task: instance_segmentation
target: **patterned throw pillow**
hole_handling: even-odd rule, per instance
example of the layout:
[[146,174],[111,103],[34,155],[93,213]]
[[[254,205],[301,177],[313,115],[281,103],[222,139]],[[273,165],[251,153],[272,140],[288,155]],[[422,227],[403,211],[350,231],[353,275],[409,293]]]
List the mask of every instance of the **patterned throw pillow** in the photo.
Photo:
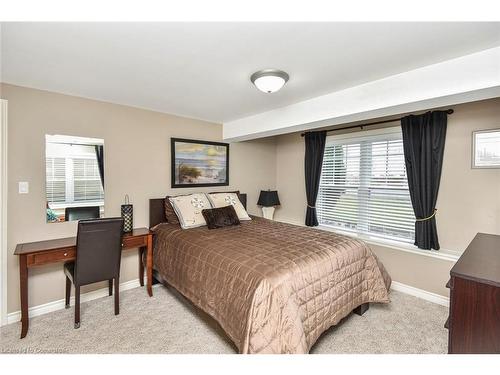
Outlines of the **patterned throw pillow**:
[[217,208],[222,207],[229,205],[233,206],[238,216],[239,220],[251,220],[247,212],[240,201],[236,193],[209,193],[207,195],[213,207]]
[[184,229],[188,229],[207,225],[202,213],[202,210],[211,208],[211,205],[205,194],[201,193],[197,193],[184,196],[170,197],[168,198],[179,220],[180,225]]

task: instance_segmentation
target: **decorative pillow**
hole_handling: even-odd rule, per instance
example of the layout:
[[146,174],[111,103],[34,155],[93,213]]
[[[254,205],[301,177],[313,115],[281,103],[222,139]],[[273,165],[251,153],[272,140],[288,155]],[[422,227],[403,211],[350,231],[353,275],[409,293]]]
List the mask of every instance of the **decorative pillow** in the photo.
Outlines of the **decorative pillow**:
[[209,193],[207,195],[213,207],[217,208],[222,207],[229,205],[233,206],[238,216],[239,220],[251,220],[247,212],[240,201],[236,193]]
[[[182,194],[184,195],[170,196],[166,196],[164,200],[164,205],[165,217],[168,223],[173,224],[179,224],[179,220],[170,202],[169,198],[191,195],[189,194]],[[239,194],[239,191],[231,191],[231,193],[234,193]],[[214,192],[217,193],[226,193],[224,192]]]
[[206,222],[209,229],[214,229],[221,228],[226,226],[241,225],[236,212],[232,205],[227,206],[218,208],[204,209],[202,210],[202,214]]
[[205,194],[201,193],[197,193],[184,196],[170,197],[168,198],[179,220],[180,225],[184,229],[193,228],[206,225],[206,222],[202,214],[203,209],[211,208],[211,205]]
[[165,215],[166,218],[168,223],[173,224],[179,224],[179,221],[177,215],[174,210],[170,201],[169,198],[174,198],[170,196],[167,196],[164,201],[164,205]]

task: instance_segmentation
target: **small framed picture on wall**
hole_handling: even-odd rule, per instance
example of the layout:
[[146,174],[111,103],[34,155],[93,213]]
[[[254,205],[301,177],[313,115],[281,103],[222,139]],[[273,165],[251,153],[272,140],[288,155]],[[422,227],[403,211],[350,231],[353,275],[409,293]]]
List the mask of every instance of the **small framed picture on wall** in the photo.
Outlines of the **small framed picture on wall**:
[[474,131],[472,135],[472,168],[500,168],[500,129],[491,129],[487,130]]

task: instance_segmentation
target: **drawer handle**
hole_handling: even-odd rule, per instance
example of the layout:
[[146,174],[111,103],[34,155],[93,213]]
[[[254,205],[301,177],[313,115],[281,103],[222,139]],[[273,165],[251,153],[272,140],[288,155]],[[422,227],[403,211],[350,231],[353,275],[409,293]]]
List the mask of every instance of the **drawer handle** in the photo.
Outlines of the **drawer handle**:
[[69,253],[65,252],[64,254],[65,258],[68,254]]

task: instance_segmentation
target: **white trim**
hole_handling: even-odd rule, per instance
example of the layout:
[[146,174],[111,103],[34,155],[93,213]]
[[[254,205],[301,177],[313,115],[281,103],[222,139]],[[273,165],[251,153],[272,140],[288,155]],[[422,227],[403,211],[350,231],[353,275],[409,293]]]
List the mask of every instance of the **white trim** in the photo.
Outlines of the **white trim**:
[[75,136],[71,136],[55,134],[53,135],[45,134],[46,143],[67,144],[85,145],[87,146],[104,145],[104,139],[99,138],[95,138]]
[[[379,238],[375,239],[372,237],[351,232],[341,231],[335,228],[320,225],[316,227],[310,227],[314,229],[328,231],[358,239],[370,244],[384,247],[414,254],[424,256],[455,262],[460,258],[461,254],[460,252],[453,250],[442,249],[438,251],[434,250],[422,250],[413,245],[397,241],[392,241]],[[281,222],[301,226],[305,226],[301,222],[279,218],[274,220]]]
[[394,119],[394,125],[378,129],[366,130],[361,131],[363,132],[354,132],[342,134],[333,134],[326,137],[326,145],[344,144],[346,140],[356,142],[362,141],[366,138],[371,138],[380,137],[386,140],[388,139],[392,140],[392,138],[402,138],[402,132],[400,124],[401,123]]
[[[392,280],[391,289],[400,292],[444,306],[449,306],[449,298],[395,281]],[[66,308],[64,299],[59,300],[36,306],[29,308],[29,317],[31,318]],[[86,293],[81,295],[81,303],[86,302],[108,296],[108,288],[103,288],[98,290]],[[120,284],[120,291],[124,291],[136,288],[140,286],[139,279],[126,282]],[[20,321],[21,315],[21,311],[17,311],[8,314],[6,325]],[[74,305],[74,297],[73,295],[69,304]],[[157,284],[152,287],[160,286],[162,284]],[[144,282],[146,286],[146,278]]]
[[441,249],[439,251],[435,250],[424,250],[420,249],[413,245],[409,244],[400,243],[387,240],[371,239],[363,239],[367,243],[392,249],[414,254],[448,261],[455,262],[459,259],[461,254],[458,252],[453,250]]
[[405,243],[400,241],[393,241],[388,239],[376,238],[367,235],[339,230],[328,226],[320,225],[316,229],[329,231],[340,234],[356,238],[368,243],[369,244],[385,247],[396,250],[412,253],[418,255],[426,256],[434,258],[456,262],[459,258],[461,254],[458,251],[442,249],[438,251],[436,250],[423,250],[409,243]]
[[[391,285],[391,289],[397,291],[410,295],[444,306],[449,306],[449,297],[444,296],[408,285],[402,283],[397,281],[392,281]],[[414,253],[420,255],[452,261],[456,261],[460,257],[456,253],[449,250],[445,250],[449,254],[440,254],[443,250],[437,251],[417,250],[405,248],[399,244],[397,245],[393,245],[380,241],[376,242],[372,240],[359,238],[366,242],[402,251]],[[304,226],[303,224],[295,221],[280,219],[278,221],[295,225]],[[314,227],[314,229],[323,230],[339,233],[337,231],[327,227]],[[340,233],[345,235],[358,238],[358,236],[353,236],[352,233]]]
[[223,122],[223,141],[228,142],[236,142],[327,127],[389,116],[398,115],[497,97],[500,95],[500,76],[498,66],[500,55],[500,47],[493,48],[422,67],[344,89],[289,105],[235,120]]
[[7,186],[7,167],[7,148],[8,143],[7,139],[8,133],[7,119],[8,101],[0,98],[0,326],[6,324],[7,320]]
[[[65,308],[65,302],[64,298],[59,300],[29,308],[29,318],[60,310]],[[82,294],[81,297],[81,302],[87,302],[110,295],[107,287]],[[139,279],[129,281],[120,284],[120,291],[124,291],[136,288],[140,286]],[[8,314],[7,319],[7,324],[18,322],[21,318],[21,311],[17,311]],[[70,304],[74,306],[74,295],[71,298]],[[143,290],[146,294],[146,285]],[[145,278],[144,282],[145,286],[147,282]],[[154,287],[162,284],[157,284],[152,287]]]
[[444,306],[449,307],[449,298],[435,293],[430,292],[417,288],[395,281],[392,281],[391,290],[393,290],[407,294],[434,303]]

